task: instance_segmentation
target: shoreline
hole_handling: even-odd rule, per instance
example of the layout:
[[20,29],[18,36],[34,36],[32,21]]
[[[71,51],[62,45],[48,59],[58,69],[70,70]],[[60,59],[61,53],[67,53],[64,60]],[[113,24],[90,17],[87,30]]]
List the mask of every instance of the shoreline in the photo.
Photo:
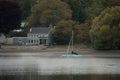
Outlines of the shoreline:
[[52,47],[42,46],[2,46],[2,48],[0,48],[0,52],[40,52],[53,51],[65,51],[65,48]]
[[[1,49],[0,47],[0,53],[11,53],[14,52],[12,53],[17,52],[67,52],[67,46],[50,46],[52,47],[44,46],[8,46],[4,45],[4,47],[3,45]],[[120,50],[96,50],[92,48],[83,47],[79,46],[78,46],[74,48],[74,52],[75,51],[81,54],[120,54]]]

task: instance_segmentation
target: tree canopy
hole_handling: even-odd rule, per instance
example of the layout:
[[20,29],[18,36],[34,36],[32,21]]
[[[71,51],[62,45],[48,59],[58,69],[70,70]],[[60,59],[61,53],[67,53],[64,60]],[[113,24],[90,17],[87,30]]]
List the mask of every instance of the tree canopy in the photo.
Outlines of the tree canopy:
[[70,39],[72,30],[72,26],[75,22],[71,20],[63,20],[59,21],[56,25],[56,27],[55,25],[53,31],[54,29],[53,33],[54,41],[56,44],[68,44]]
[[21,12],[20,7],[16,2],[6,1],[2,1],[4,0],[0,1],[0,33],[7,33],[12,30],[20,27],[21,19]]
[[[1,16],[0,17],[0,32],[7,33],[11,30],[19,27],[20,26],[21,16],[21,11],[22,13],[22,20],[28,20],[29,25],[26,28],[27,30],[24,30],[23,34],[19,33],[22,35],[16,34],[15,36],[23,36],[27,31],[29,27],[47,27],[51,25],[52,27],[53,35],[56,43],[61,44],[67,44],[69,41],[71,34],[71,27],[74,22],[75,24],[75,37],[74,37],[77,43],[83,43],[90,44],[90,38],[93,44],[96,49],[120,49],[119,47],[120,41],[119,37],[120,37],[119,33],[120,29],[119,28],[120,24],[119,19],[120,0],[0,0],[0,15],[3,15]],[[11,36],[14,35],[14,33],[11,33]],[[89,33],[90,30],[90,35]],[[91,31],[90,29],[91,27]]]
[[79,21],[77,22],[84,23],[86,19],[86,11],[85,13],[86,9],[86,6],[87,8],[90,4],[90,0],[61,0],[63,1],[70,5],[70,7],[73,12],[72,16],[72,20]]
[[[85,8],[86,12],[85,12],[87,17],[86,17],[86,21],[91,22],[91,24],[93,19],[101,14],[100,14],[103,10],[106,9],[107,7],[119,6],[120,5],[120,0],[89,0],[89,4],[88,4],[89,6]],[[87,3],[88,3],[88,2]]]
[[30,26],[49,26],[50,24],[54,25],[55,24],[59,21],[63,19],[67,19],[66,20],[71,18],[72,14],[72,12],[69,7],[66,3],[61,1],[62,0],[43,0],[41,1],[37,4],[32,7],[32,13],[30,17],[29,18],[29,22]]
[[21,8],[22,12],[22,19],[24,20],[28,20],[26,19],[30,16],[31,12],[31,9],[34,4],[36,4],[36,0],[19,0],[18,2]]
[[63,1],[70,5],[71,10],[73,11],[72,20],[78,21],[78,22],[82,23],[87,22],[92,23],[92,20],[99,15],[100,15],[101,11],[103,11],[105,8],[115,6],[119,6],[120,4],[120,0],[61,0]]
[[74,43],[91,44],[90,43],[90,39],[89,32],[90,28],[88,24],[87,23],[81,24],[78,23],[72,20],[63,20],[59,21],[56,25],[56,26],[53,27],[53,31],[51,32],[53,32],[54,42],[57,44],[68,44],[72,34],[72,30],[74,27]]
[[93,20],[93,24],[92,28],[90,32],[91,36],[91,40],[93,44],[96,49],[120,49],[120,44],[119,46],[120,42],[120,6],[115,6],[117,7],[108,8],[103,11],[100,15]]

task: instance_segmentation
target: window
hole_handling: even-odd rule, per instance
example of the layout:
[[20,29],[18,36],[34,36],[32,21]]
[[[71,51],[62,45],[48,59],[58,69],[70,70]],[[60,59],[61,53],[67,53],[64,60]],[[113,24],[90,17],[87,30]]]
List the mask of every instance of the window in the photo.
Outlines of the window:
[[42,39],[41,40],[40,38],[39,43],[42,44]]
[[33,43],[33,40],[31,40],[31,43]]
[[30,43],[30,40],[28,40],[28,43]]

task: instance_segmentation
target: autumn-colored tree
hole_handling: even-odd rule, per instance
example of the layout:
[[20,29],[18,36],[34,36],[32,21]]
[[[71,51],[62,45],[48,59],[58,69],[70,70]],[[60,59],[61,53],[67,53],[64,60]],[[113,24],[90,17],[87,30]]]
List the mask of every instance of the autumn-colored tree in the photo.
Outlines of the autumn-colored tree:
[[29,25],[32,26],[49,26],[51,24],[55,25],[56,23],[63,19],[67,20],[71,18],[72,14],[72,12],[69,7],[66,3],[61,1],[62,0],[43,0],[39,2],[39,3],[32,7],[32,13],[30,17],[29,18]]
[[120,49],[120,44],[119,46],[120,42],[120,6],[115,6],[117,7],[108,8],[103,11],[100,15],[93,20],[93,23],[92,28],[90,32],[91,38],[91,40],[93,44],[95,49]]

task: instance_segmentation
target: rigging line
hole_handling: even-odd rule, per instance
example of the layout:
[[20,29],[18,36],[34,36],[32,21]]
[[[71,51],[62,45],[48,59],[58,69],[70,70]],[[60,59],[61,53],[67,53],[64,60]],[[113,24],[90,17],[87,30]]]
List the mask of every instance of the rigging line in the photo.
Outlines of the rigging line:
[[74,33],[72,29],[72,52],[73,50],[74,42],[73,44]]
[[67,51],[67,55],[69,53],[70,47],[72,40],[72,35],[71,38],[69,42],[69,45]]

